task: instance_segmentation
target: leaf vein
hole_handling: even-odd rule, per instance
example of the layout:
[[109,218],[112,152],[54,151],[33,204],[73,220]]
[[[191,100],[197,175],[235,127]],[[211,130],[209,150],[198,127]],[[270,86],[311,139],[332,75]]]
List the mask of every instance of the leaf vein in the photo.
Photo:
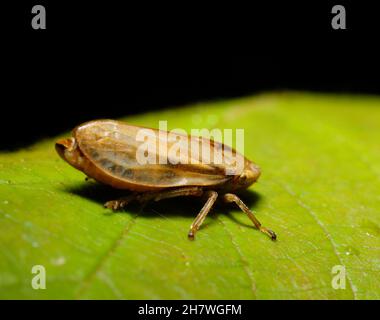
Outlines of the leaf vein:
[[240,248],[236,242],[233,236],[233,235],[228,229],[225,224],[223,220],[218,217],[217,216],[218,221],[222,224],[223,228],[228,235],[230,239],[233,246],[237,252],[243,265],[243,269],[249,279],[251,283],[251,290],[254,297],[255,299],[257,290],[255,282],[255,280],[252,273],[249,268],[249,263],[247,259],[244,256]]
[[[325,226],[322,222],[308,205],[307,205],[287,186],[286,186],[282,184],[281,185],[286,192],[290,195],[296,199],[298,205],[302,208],[312,217],[322,230],[325,234],[329,241],[332,247],[332,249],[340,264],[344,266],[343,260],[341,258],[337,249],[337,246],[334,240],[331,235],[328,231]],[[349,272],[346,272],[346,276],[352,292],[353,296],[356,301],[357,298],[356,291],[351,278],[348,273]]]
[[127,224],[119,235],[113,242],[109,248],[104,254],[98,261],[95,265],[93,269],[88,273],[84,280],[82,284],[79,288],[76,297],[78,299],[82,298],[81,297],[101,270],[105,264],[105,263],[113,254],[120,245],[122,241],[126,236],[129,232],[132,227],[136,222],[136,220],[139,214],[136,214]]

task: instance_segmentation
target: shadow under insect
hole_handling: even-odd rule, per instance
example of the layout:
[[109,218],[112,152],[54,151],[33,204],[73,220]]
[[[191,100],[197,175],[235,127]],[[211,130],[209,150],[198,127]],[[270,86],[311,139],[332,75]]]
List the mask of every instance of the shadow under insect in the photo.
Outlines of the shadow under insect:
[[[133,214],[142,214],[147,217],[157,217],[157,215],[167,218],[178,216],[186,216],[195,218],[206,201],[203,197],[191,196],[181,196],[175,198],[165,199],[158,201],[149,201],[143,204],[133,201],[127,205],[125,210]],[[115,189],[105,185],[91,181],[85,181],[81,183],[71,186],[65,188],[66,191],[95,202],[102,206],[108,201],[117,199],[128,196],[132,193],[127,190],[123,190]],[[220,214],[224,214],[237,223],[245,227],[252,228],[256,228],[248,221],[244,223],[236,219],[230,212],[240,210],[233,204],[227,204],[217,201],[209,216],[216,217]],[[249,208],[253,209],[262,198],[258,193],[250,190],[242,190],[239,194]],[[104,207],[104,214],[108,215],[119,214],[124,214],[124,210],[113,211]],[[204,227],[209,223],[214,223],[214,218],[201,226]],[[243,211],[241,214],[244,215]]]

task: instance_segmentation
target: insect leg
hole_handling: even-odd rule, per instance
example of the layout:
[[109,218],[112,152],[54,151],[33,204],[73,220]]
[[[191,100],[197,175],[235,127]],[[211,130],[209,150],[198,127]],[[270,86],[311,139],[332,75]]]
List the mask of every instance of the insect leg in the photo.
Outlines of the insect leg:
[[123,208],[128,204],[133,201],[138,197],[138,194],[136,193],[132,193],[132,194],[122,198],[115,200],[107,201],[104,205],[104,207],[114,210],[118,210]]
[[116,200],[109,201],[104,204],[105,207],[115,210],[122,209],[132,201],[136,201],[142,204],[145,204],[151,200],[155,201],[159,201],[163,199],[172,198],[182,196],[200,196],[203,194],[203,190],[198,187],[189,187],[185,188],[181,188],[166,190],[156,191],[141,193],[134,193],[126,197],[121,198]]
[[273,231],[262,226],[261,224],[250,209],[246,206],[242,200],[237,196],[234,194],[228,193],[223,195],[223,201],[227,203],[231,203],[232,202],[236,203],[243,212],[246,213],[249,218],[253,223],[256,227],[258,229],[262,232],[268,235],[272,240],[276,240],[277,236],[276,235]]
[[142,194],[139,195],[137,199],[139,202],[143,203],[151,200],[158,201],[165,199],[183,196],[200,196],[204,193],[203,192],[202,188],[196,187],[184,187],[186,188],[181,188],[166,190],[164,190],[156,192],[149,192]]
[[214,191],[207,191],[204,195],[208,197],[206,202],[197,216],[193,222],[190,227],[190,230],[188,234],[189,239],[192,240],[194,239],[196,233],[200,227],[213,206],[218,196],[218,193]]

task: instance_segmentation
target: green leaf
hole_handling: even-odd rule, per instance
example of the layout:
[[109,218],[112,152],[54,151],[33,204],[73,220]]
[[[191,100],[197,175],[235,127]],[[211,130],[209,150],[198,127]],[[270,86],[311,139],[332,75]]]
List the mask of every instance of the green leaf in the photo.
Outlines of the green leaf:
[[[245,154],[263,168],[260,180],[242,197],[256,213],[260,221],[278,234],[278,241],[274,242],[253,228],[246,216],[233,206],[214,208],[193,242],[187,239],[188,227],[203,204],[193,199],[179,198],[152,204],[144,208],[133,207],[122,213],[113,213],[103,208],[102,202],[118,197],[120,193],[84,180],[84,175],[60,159],[54,151],[54,140],[43,141],[28,149],[0,154],[0,298],[37,299],[144,299],[380,299],[380,99],[360,96],[317,95],[302,93],[283,93],[265,95],[235,100],[201,104],[179,109],[147,114],[124,119],[131,123],[157,127],[159,120],[168,120],[169,128],[245,128]],[[33,265],[43,265],[46,271],[46,289],[34,290],[31,285]],[[334,289],[332,269],[336,264],[346,268],[346,289]]]

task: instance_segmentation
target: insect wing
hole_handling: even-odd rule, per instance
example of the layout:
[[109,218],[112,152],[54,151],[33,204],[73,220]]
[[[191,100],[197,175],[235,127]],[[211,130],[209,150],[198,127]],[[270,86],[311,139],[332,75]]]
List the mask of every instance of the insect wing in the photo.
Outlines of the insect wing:
[[[100,170],[104,170],[108,174],[132,184],[158,187],[201,186],[211,186],[225,183],[232,177],[225,174],[225,166],[221,164],[209,163],[203,159],[206,153],[190,151],[191,147],[202,143],[201,138],[194,137],[177,134],[171,134],[167,132],[135,126],[112,120],[98,120],[86,123],[74,129],[74,136],[81,150]],[[210,147],[210,158],[212,159],[216,148],[222,148],[222,144],[211,142]]]

